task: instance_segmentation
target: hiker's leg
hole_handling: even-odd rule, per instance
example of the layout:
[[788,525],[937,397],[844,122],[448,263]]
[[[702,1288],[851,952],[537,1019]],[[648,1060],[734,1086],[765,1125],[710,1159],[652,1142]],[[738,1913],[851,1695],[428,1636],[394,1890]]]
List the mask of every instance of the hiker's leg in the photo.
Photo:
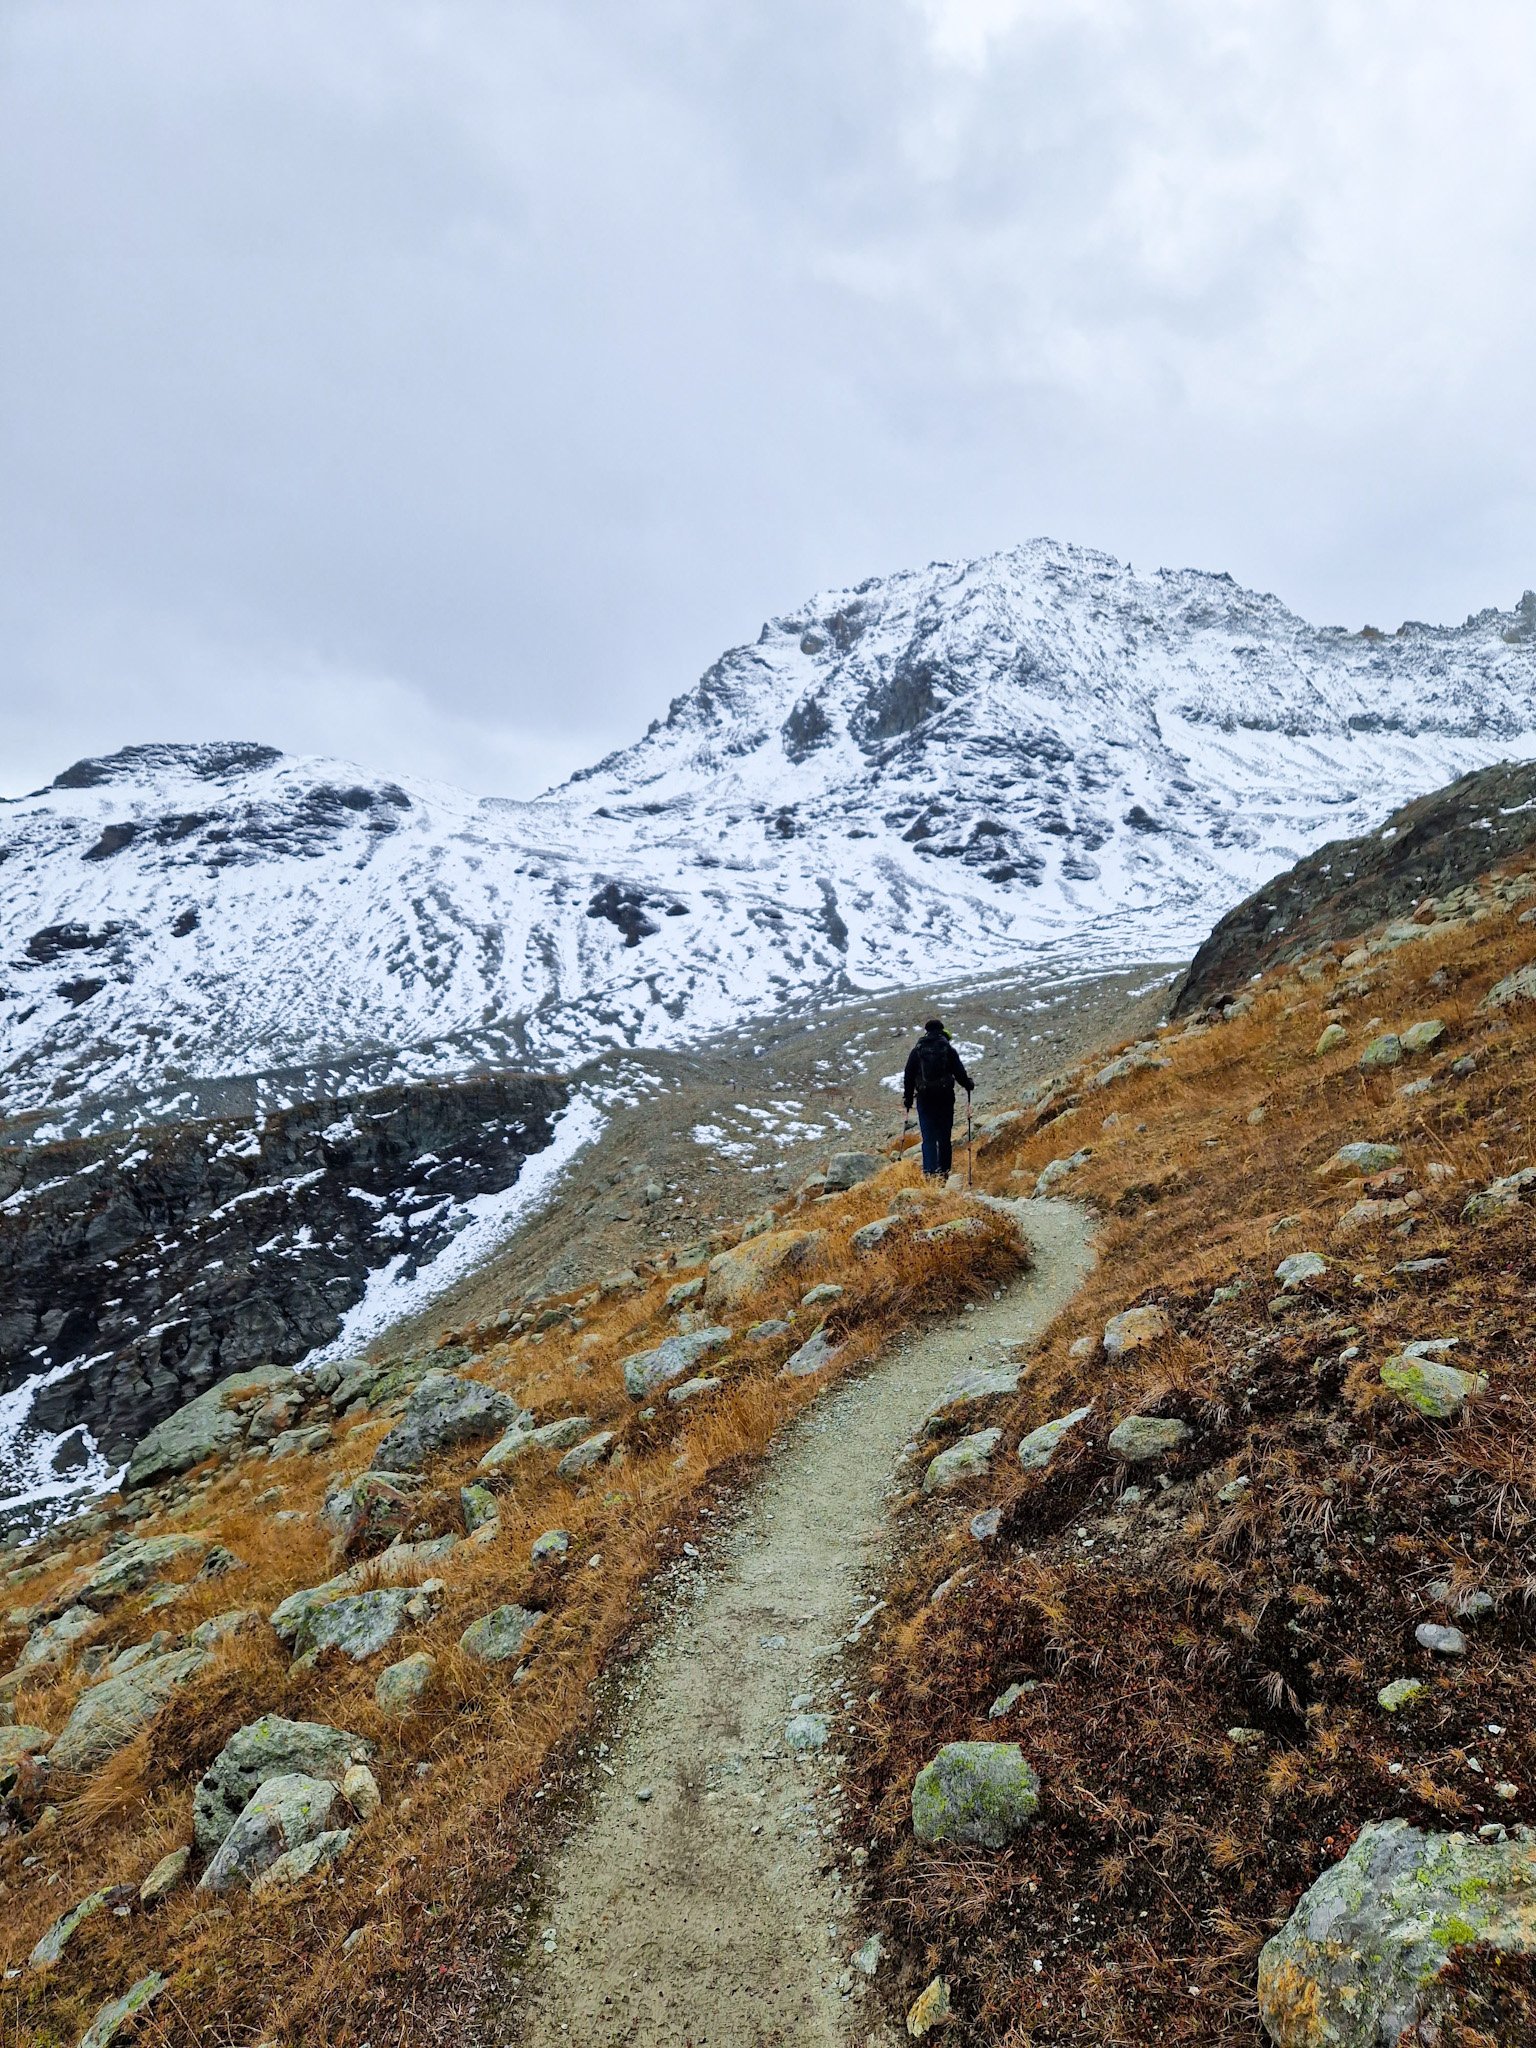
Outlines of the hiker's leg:
[[934,1170],[937,1174],[947,1177],[952,1169],[952,1130],[954,1111],[954,1099],[952,1094],[936,1103],[932,1112],[935,1126],[936,1158]]
[[921,1098],[917,1099],[916,1108],[921,1144],[922,1169],[925,1175],[935,1173],[937,1154],[930,1106]]

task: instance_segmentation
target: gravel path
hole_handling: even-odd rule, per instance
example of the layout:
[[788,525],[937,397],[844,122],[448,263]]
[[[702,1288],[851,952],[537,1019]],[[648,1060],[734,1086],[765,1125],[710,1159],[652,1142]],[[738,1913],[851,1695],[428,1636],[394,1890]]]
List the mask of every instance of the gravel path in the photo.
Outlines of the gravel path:
[[[560,1857],[524,2008],[511,2037],[536,2048],[574,2042],[590,2048],[843,2048],[892,2039],[849,1961],[862,1939],[855,1901],[837,1875],[834,1850],[839,1828],[835,1718],[847,1701],[840,1643],[877,1595],[888,1497],[912,1484],[913,1467],[898,1475],[900,1453],[957,1370],[1028,1345],[1069,1301],[1092,1263],[1085,1218],[1067,1202],[1009,1203],[1035,1250],[1035,1267],[998,1301],[907,1341],[883,1364],[832,1390],[794,1424],[749,1495],[718,1557],[684,1595],[673,1624],[645,1663],[595,1808]],[[818,1754],[794,1754],[784,1739],[793,1714],[809,1710],[833,1716],[832,1743]]]

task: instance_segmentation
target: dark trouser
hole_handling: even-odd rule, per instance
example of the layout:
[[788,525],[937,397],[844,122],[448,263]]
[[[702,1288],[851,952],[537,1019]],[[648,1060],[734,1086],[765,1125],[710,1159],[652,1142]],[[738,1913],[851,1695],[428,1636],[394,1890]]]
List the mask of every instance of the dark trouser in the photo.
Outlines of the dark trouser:
[[922,1142],[922,1165],[925,1175],[947,1176],[952,1168],[951,1136],[955,1107],[955,1098],[952,1089],[939,1093],[916,1096],[916,1107]]

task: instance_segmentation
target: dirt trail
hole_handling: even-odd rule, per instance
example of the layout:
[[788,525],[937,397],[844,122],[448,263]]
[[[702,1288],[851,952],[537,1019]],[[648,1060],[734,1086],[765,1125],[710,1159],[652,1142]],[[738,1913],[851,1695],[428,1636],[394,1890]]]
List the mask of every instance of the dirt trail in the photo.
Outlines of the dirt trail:
[[[885,1362],[829,1393],[799,1418],[753,1488],[716,1561],[696,1579],[633,1689],[628,1725],[606,1765],[596,1806],[560,1857],[543,1926],[545,1959],[531,1973],[516,2039],[534,2048],[574,2042],[589,2048],[838,2048],[890,2039],[849,1960],[863,1938],[855,1902],[836,1871],[838,1722],[851,1704],[839,1646],[878,1593],[888,1497],[912,1484],[920,1467],[897,1465],[927,1411],[962,1367],[1001,1359],[1034,1340],[1074,1294],[1092,1262],[1085,1217],[1068,1203],[1010,1203],[1035,1250],[1034,1268],[999,1300],[907,1341]],[[833,1717],[829,1746],[810,1756],[788,1748],[785,1725],[806,1708]]]

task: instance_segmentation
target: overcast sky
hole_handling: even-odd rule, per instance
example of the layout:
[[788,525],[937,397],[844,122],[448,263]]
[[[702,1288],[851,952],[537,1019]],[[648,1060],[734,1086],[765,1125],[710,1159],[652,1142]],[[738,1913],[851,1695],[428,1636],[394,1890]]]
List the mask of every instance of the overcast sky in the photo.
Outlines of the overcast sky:
[[652,0],[0,0],[0,791],[37,786],[73,758],[140,739],[231,736],[527,795],[635,734],[719,652],[820,587],[1049,533],[1157,565],[1223,568],[1324,623],[1457,618],[1535,585],[1536,13],[1529,0]]

